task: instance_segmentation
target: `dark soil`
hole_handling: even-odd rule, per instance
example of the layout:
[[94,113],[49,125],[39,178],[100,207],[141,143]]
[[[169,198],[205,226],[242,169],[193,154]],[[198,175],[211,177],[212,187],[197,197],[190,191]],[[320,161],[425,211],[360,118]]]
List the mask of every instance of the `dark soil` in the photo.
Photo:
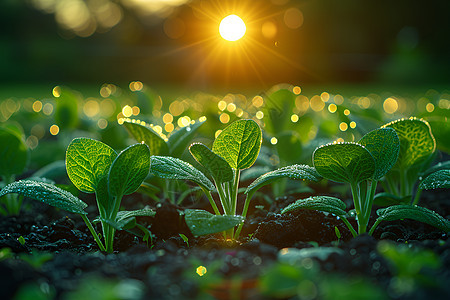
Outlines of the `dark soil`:
[[[183,208],[164,202],[155,205],[156,217],[140,217],[137,222],[150,227],[154,239],[148,244],[130,233],[123,231],[117,233],[114,246],[116,252],[112,254],[101,253],[80,217],[33,201],[27,202],[28,209],[23,209],[19,217],[0,217],[0,248],[10,248],[12,253],[0,252],[0,289],[4,299],[126,299],[360,299],[365,291],[353,289],[353,278],[367,282],[392,299],[450,299],[450,243],[448,235],[428,225],[409,220],[381,223],[372,237],[365,234],[354,239],[344,224],[334,216],[314,211],[303,210],[281,215],[280,210],[296,199],[285,197],[265,205],[264,209],[252,209],[246,222],[239,242],[224,241],[219,234],[194,238],[179,213]],[[288,272],[282,276],[294,280],[295,289],[282,292],[268,289],[264,284],[264,277],[269,276],[279,262],[280,253],[285,253],[287,247],[301,249],[323,247],[335,249],[324,257],[314,255],[290,267],[300,270],[311,269],[310,262],[314,265],[316,275],[298,278]],[[398,246],[405,245],[415,253],[427,253],[428,249],[438,258],[439,266],[432,267],[418,258],[416,265],[411,268],[396,268],[380,251],[380,245],[388,241]],[[448,219],[450,214],[450,203],[445,190],[423,192],[421,205],[434,210]],[[348,282],[347,290],[360,292],[359,297],[351,294],[339,294],[339,290],[327,292],[328,276]],[[127,209],[134,209],[138,202],[131,196],[123,201]],[[90,219],[95,217],[95,204],[87,197],[87,202],[93,207],[89,214]],[[334,227],[339,229],[341,237],[338,243]],[[315,288],[306,293],[302,287],[309,285]],[[284,280],[280,287],[291,284],[290,280]],[[181,233],[188,237],[188,243],[180,237]],[[19,242],[19,237],[23,237],[25,241],[23,245]],[[194,207],[200,207],[205,203],[197,203]],[[199,276],[204,270],[208,270],[204,276]]]

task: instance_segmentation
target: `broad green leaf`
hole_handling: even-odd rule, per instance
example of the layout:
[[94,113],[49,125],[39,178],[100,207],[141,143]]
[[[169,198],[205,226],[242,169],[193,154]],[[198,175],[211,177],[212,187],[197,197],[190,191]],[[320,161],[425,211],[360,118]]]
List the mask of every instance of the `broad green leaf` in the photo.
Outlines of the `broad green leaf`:
[[318,173],[325,178],[338,182],[360,183],[360,181],[368,179],[372,177],[375,171],[375,160],[368,150],[362,145],[355,143],[332,143],[317,148],[313,154],[313,164]]
[[185,212],[185,220],[187,225],[191,231],[194,236],[198,236],[210,234],[224,231],[232,228],[242,223],[245,219],[241,216],[235,215],[215,215],[208,212],[209,211],[194,209],[186,209]]
[[114,161],[111,166],[108,177],[108,190],[112,196],[121,196],[130,194],[136,191],[147,176],[149,172],[150,164],[150,152],[148,146],[145,144],[135,144],[130,146],[121,152]]
[[403,197],[398,196],[385,192],[381,193],[379,193],[374,196],[374,204],[382,207],[401,204],[407,204],[411,202],[411,195],[410,195]]
[[299,132],[294,131],[286,131],[275,135],[278,141],[276,145],[277,153],[279,157],[281,162],[284,162],[284,164],[291,163],[299,161],[303,153],[303,149],[301,140]]
[[426,160],[435,150],[436,144],[429,125],[426,121],[412,117],[408,119],[400,119],[382,126],[382,128],[389,127],[395,129],[400,141],[400,149],[399,156],[394,168],[402,170],[406,169],[414,165],[419,164]]
[[199,143],[194,143],[188,148],[193,157],[204,167],[208,170],[214,179],[218,182],[225,182],[233,180],[233,172],[231,168],[227,162],[223,158],[211,151],[208,147],[203,144]]
[[435,172],[426,177],[420,184],[419,188],[424,190],[442,188],[450,188],[450,169],[444,169]]
[[149,146],[151,155],[165,155],[169,153],[169,149],[167,144],[165,140],[155,131],[148,125],[142,122],[126,119],[123,124],[130,134],[135,138],[138,143],[143,142]]
[[292,165],[275,170],[262,175],[250,184],[245,192],[245,194],[255,191],[264,186],[271,183],[276,180],[280,178],[287,178],[299,180],[320,181],[321,177],[314,168],[306,165]]
[[171,157],[180,157],[191,142],[193,136],[199,128],[199,127],[205,123],[204,121],[195,121],[195,123],[184,127],[179,128],[175,130],[169,135],[167,143],[169,147]]
[[338,198],[326,196],[315,196],[304,199],[300,199],[284,208],[281,212],[282,214],[293,211],[299,209],[306,209],[315,210],[332,213],[338,216],[347,215],[345,210],[346,206],[344,202]]
[[28,162],[29,156],[28,149],[22,137],[16,130],[12,130],[4,127],[0,127],[0,176],[10,176],[23,173]]
[[77,96],[74,92],[67,88],[63,87],[58,87],[59,91],[58,92],[58,97],[55,97],[56,107],[54,116],[56,124],[63,130],[67,128],[73,128],[77,125],[79,120],[78,113],[78,101],[79,101]]
[[40,201],[52,206],[74,213],[86,215],[87,214],[84,210],[87,206],[87,204],[63,189],[56,187],[55,185],[42,182],[27,180],[21,180],[9,184],[0,191],[0,197],[7,194],[16,193],[32,199]]
[[256,122],[252,120],[238,120],[226,127],[215,140],[213,144],[213,152],[224,158],[233,169],[241,170],[251,167],[255,161],[260,151],[262,140],[262,134],[261,130]]
[[426,223],[440,229],[445,232],[450,232],[450,222],[435,212],[426,208],[417,206],[407,205],[395,205],[389,207],[377,210],[377,214],[379,215],[379,219],[383,221],[392,221],[402,219],[410,219]]
[[87,138],[75,138],[70,144],[67,149],[66,156],[66,166],[68,177],[79,190],[88,193],[93,193],[97,189],[98,183],[102,177],[107,176],[109,170],[112,163],[117,156],[117,153],[109,146],[99,141]]
[[290,123],[290,117],[293,108],[295,104],[295,99],[297,95],[292,92],[292,87],[284,85],[279,85],[270,90],[264,98],[264,112],[266,124],[265,130],[273,135],[277,134],[286,130],[286,125]]
[[364,135],[358,142],[360,144],[364,146],[372,155],[375,160],[375,172],[373,176],[373,180],[378,180],[382,178],[395,164],[397,160],[399,154],[400,148],[400,142],[397,134],[394,129],[390,128],[380,128],[372,131]]
[[170,179],[189,180],[194,182],[205,188],[210,191],[214,190],[215,188],[212,182],[200,171],[188,163],[176,158],[165,156],[152,156],[151,158],[150,171],[156,176],[161,178]]

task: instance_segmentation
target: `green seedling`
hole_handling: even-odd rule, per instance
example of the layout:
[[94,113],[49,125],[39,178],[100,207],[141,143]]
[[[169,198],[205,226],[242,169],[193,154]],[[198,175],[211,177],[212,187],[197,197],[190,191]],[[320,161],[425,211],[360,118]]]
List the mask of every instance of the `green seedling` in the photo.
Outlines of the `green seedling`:
[[[15,176],[24,172],[29,159],[29,152],[25,142],[23,134],[19,128],[13,125],[9,125],[5,126],[0,126],[0,176],[4,185],[6,185],[15,181]],[[0,198],[0,214],[5,215],[18,215],[22,205],[22,197],[15,195],[6,195]]]
[[[262,131],[254,120],[238,120],[224,129],[214,141],[212,150],[200,143],[192,144],[189,148],[192,155],[206,170],[213,179],[214,184],[200,171],[188,163],[176,158],[165,156],[151,156],[151,172],[161,178],[190,180],[198,184],[207,196],[216,216],[212,215],[207,218],[212,220],[206,224],[216,224],[203,231],[196,227],[190,229],[202,234],[211,233],[212,228],[217,228],[216,233],[230,228],[230,237],[234,239],[234,232],[232,228],[242,222],[243,218],[236,215],[238,190],[239,186],[240,171],[252,166],[258,156],[262,140]],[[222,216],[212,196],[215,189],[218,193],[224,216]],[[190,219],[198,214],[203,218],[204,212],[196,210],[184,216],[189,227]]]
[[136,227],[144,231],[144,237],[149,235],[148,229],[136,223],[136,216],[153,216],[155,212],[149,209],[143,209],[132,211],[119,211],[122,197],[135,192],[148,174],[150,157],[149,148],[144,144],[137,144],[130,146],[118,154],[111,148],[102,142],[86,138],[77,138],[70,143],[66,155],[66,165],[69,178],[78,189],[86,193],[95,193],[99,212],[99,216],[95,221],[101,222],[104,242],[102,242],[99,236],[95,231],[84,210],[88,205],[68,192],[48,183],[28,180],[18,181],[8,185],[0,191],[0,196],[12,193],[16,193],[80,215],[85,222],[101,250],[109,253],[113,252],[113,241],[116,230],[129,230]]
[[[206,195],[214,211],[215,215],[199,210],[187,210],[185,217],[187,223],[194,235],[198,235],[218,232],[232,228],[239,224],[239,228],[235,232],[231,230],[229,234],[231,238],[238,239],[242,226],[242,221],[246,216],[251,199],[255,192],[261,187],[272,182],[276,179],[286,177],[298,179],[306,179],[318,181],[320,177],[312,167],[295,165],[264,174],[254,181],[245,191],[246,197],[243,210],[241,216],[236,216],[240,174],[241,170],[250,168],[258,156],[261,145],[262,132],[257,123],[251,120],[240,120],[231,124],[221,132],[214,142],[212,150],[200,143],[192,144],[189,149],[196,161],[203,166],[209,176],[213,179],[212,181],[201,172],[193,166],[177,158],[162,156],[151,156],[151,172],[156,176],[167,179],[180,179],[193,181],[199,185]],[[223,215],[217,206],[211,192],[217,192]]]
[[21,236],[17,239],[18,241],[22,246],[25,245],[26,242],[24,237],[22,236]]
[[187,236],[183,234],[180,233],[179,235],[186,244],[188,248],[189,246],[189,240]]
[[[188,126],[179,128],[174,131],[167,137],[160,134],[153,129],[152,125],[139,120],[125,119],[123,125],[132,137],[139,142],[143,142],[149,146],[151,155],[160,156],[169,156],[179,158],[187,148],[197,130],[204,124],[204,121],[196,121]],[[184,198],[189,192],[193,192],[193,190],[189,189],[175,201],[175,193],[173,193],[174,187],[170,181],[156,182],[157,186],[153,186],[153,193],[149,194],[151,196],[156,200],[160,200],[155,195],[156,191],[163,190],[165,198],[170,200],[173,203],[181,203]]]
[[[371,212],[377,183],[391,168],[396,162],[399,151],[399,140],[395,131],[390,128],[380,128],[368,133],[357,143],[335,143],[322,146],[316,149],[313,155],[313,161],[317,172],[325,178],[338,182],[346,182],[350,184],[358,227],[356,231],[347,219],[350,214],[345,211],[346,207],[345,203],[338,198],[325,196],[317,196],[299,200],[283,209],[282,214],[297,209],[312,209],[335,214],[344,222],[354,236],[367,232]],[[446,232],[450,229],[450,222],[430,210],[420,207],[408,205],[395,205],[377,211],[379,217],[367,233],[372,234],[377,226],[382,221],[389,221],[407,218],[423,222],[434,226]]]
[[400,149],[397,162],[386,175],[383,181],[384,188],[389,194],[382,195],[385,198],[391,197],[394,204],[402,203],[403,204],[410,203],[415,206],[418,203],[420,195],[420,191],[415,191],[415,197],[413,198],[415,184],[419,179],[420,173],[426,171],[434,157],[434,153],[436,148],[436,143],[429,124],[424,120],[412,117],[407,119],[401,119],[394,121],[382,126],[382,128],[391,128],[395,130],[398,136],[400,143]]

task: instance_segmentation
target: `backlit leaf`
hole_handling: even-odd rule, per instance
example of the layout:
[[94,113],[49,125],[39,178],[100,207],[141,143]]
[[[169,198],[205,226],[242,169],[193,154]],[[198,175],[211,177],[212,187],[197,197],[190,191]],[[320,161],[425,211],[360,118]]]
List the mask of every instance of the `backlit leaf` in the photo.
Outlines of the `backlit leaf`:
[[212,151],[224,158],[233,169],[239,170],[248,168],[253,165],[260,151],[262,140],[262,134],[261,130],[256,122],[252,120],[239,120],[234,122],[225,128],[214,141]]
[[356,143],[332,143],[317,148],[313,154],[313,160],[314,166],[318,173],[325,178],[338,182],[343,182],[356,183],[371,178],[375,171],[375,160],[368,150],[363,146]]
[[203,166],[207,169],[215,180],[219,182],[225,182],[233,180],[233,172],[231,168],[227,162],[223,158],[211,151],[208,147],[203,144],[199,143],[194,143],[188,148],[194,158]]
[[27,180],[20,180],[7,185],[0,192],[0,197],[10,193],[16,193],[32,199],[40,201],[52,206],[71,212],[79,214],[87,214],[84,210],[88,205],[68,192],[51,184],[43,182]]
[[400,119],[382,126],[382,128],[389,127],[395,129],[400,141],[400,149],[399,156],[394,168],[402,170],[423,162],[435,151],[436,143],[431,131],[430,125],[426,121],[412,117],[408,119]]
[[381,128],[380,129],[376,129],[364,135],[358,142],[360,144],[364,146],[372,155],[375,160],[375,172],[373,176],[373,180],[378,180],[382,178],[395,164],[397,160],[399,154],[400,148],[400,144],[398,136],[393,128]]
[[420,184],[419,188],[426,190],[430,189],[445,188],[450,188],[450,169],[444,169],[435,172],[426,177]]
[[21,131],[9,129],[11,128],[0,127],[0,176],[8,176],[20,174],[24,171],[26,166],[28,162],[29,154],[28,149],[21,135],[18,134]]
[[238,225],[243,222],[244,218],[242,216],[234,215],[215,215],[208,212],[209,211],[194,209],[186,209],[185,212],[185,220],[187,225],[191,231],[194,236],[198,236],[220,232],[230,229]]
[[321,177],[314,168],[306,165],[292,165],[275,170],[262,175],[250,184],[244,194],[257,190],[263,186],[271,183],[276,180],[280,178],[287,178],[299,180],[320,181]]
[[161,178],[170,179],[189,180],[194,182],[205,188],[210,191],[214,190],[215,188],[211,181],[200,171],[188,163],[176,158],[165,156],[152,156],[151,158],[150,171],[156,176]]
[[345,210],[346,206],[344,202],[338,198],[326,196],[315,196],[304,199],[300,199],[284,208],[281,212],[282,214],[293,211],[299,209],[306,209],[315,210],[332,213],[338,216],[342,216],[346,214]]
[[135,120],[130,120],[126,119],[123,124],[130,134],[135,138],[138,143],[143,142],[149,146],[151,155],[165,155],[169,153],[169,150],[166,141],[156,132],[148,125],[144,124],[144,126],[140,121],[139,123]]
[[435,212],[426,208],[417,206],[407,205],[396,205],[377,210],[377,214],[379,215],[379,219],[386,221],[392,221],[402,219],[410,219],[426,223],[440,229],[445,232],[450,231],[450,222]]
[[108,177],[108,190],[112,196],[119,196],[131,194],[136,191],[147,176],[149,172],[150,162],[150,152],[146,144],[135,144],[130,146],[121,152],[114,161],[111,166]]
[[66,167],[69,178],[76,187],[80,190],[87,193],[92,193],[97,189],[98,183],[102,177],[107,176],[112,163],[117,156],[117,153],[109,146],[99,141],[87,138],[75,138],[70,144],[67,149],[66,156]]

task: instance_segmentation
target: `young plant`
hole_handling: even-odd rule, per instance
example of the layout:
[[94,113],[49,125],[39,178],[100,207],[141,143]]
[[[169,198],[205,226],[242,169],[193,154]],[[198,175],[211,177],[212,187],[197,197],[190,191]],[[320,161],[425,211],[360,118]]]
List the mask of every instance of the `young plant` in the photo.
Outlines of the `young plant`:
[[[190,180],[198,184],[206,194],[217,217],[209,216],[210,220],[223,220],[219,223],[228,223],[228,226],[219,226],[216,232],[232,228],[242,222],[242,217],[235,216],[237,212],[237,200],[239,185],[240,171],[252,166],[258,156],[262,140],[262,134],[261,130],[256,122],[252,120],[238,120],[224,129],[214,141],[212,151],[204,145],[199,143],[193,144],[188,148],[192,155],[206,170],[213,179],[215,185],[200,171],[191,165],[177,158],[161,156],[152,156],[151,161],[151,172],[158,177],[169,179],[185,179]],[[213,190],[217,190],[224,215],[222,216],[211,194]],[[188,225],[192,222],[189,220],[197,215],[191,213],[186,215],[186,221]],[[234,239],[234,229],[229,232],[230,237]],[[208,231],[201,231],[203,234],[212,233]],[[205,214],[201,210],[198,214]],[[193,227],[196,232],[198,227]]]
[[[24,141],[23,134],[20,129],[13,125],[0,126],[0,176],[4,185],[6,185],[15,181],[15,176],[22,173],[25,169],[29,159],[29,151]],[[6,195],[0,198],[0,214],[5,215],[18,215],[22,205],[22,197],[18,197],[15,195]]]
[[400,203],[404,204],[409,203],[413,205],[417,204],[420,196],[420,192],[415,191],[415,198],[413,198],[415,183],[419,180],[419,174],[425,171],[429,166],[436,148],[436,143],[428,123],[424,120],[412,117],[408,119],[400,119],[386,124],[381,128],[391,128],[395,130],[399,138],[400,144],[400,149],[398,159],[396,163],[385,177],[383,182],[385,189],[389,194],[382,195],[386,199],[390,197],[392,199],[391,203]]
[[100,217],[96,221],[102,222],[103,242],[95,231],[84,210],[88,205],[68,192],[48,183],[28,180],[15,182],[10,184],[0,191],[0,196],[5,194],[16,193],[80,215],[85,222],[101,250],[109,253],[113,252],[113,241],[116,230],[139,228],[144,232],[144,239],[149,237],[148,229],[136,223],[135,216],[153,216],[155,211],[148,209],[143,209],[132,211],[119,211],[122,197],[136,191],[149,172],[150,155],[148,147],[144,144],[137,144],[130,146],[118,154],[111,148],[102,142],[86,138],[76,138],[70,144],[66,153],[66,166],[68,175],[73,184],[81,191],[88,193],[95,193]]
[[[186,149],[195,133],[205,121],[197,121],[188,126],[179,128],[174,131],[167,137],[164,136],[155,131],[151,125],[139,120],[125,119],[123,125],[132,137],[139,142],[143,142],[148,145],[151,155],[162,156],[170,156],[178,158],[180,157]],[[155,183],[159,186],[153,186],[149,184],[144,185],[150,191],[149,195],[153,196],[159,189],[163,190],[165,198],[170,200],[173,204],[175,200],[173,192],[174,188],[169,181]],[[177,202],[181,202],[185,195],[181,195]],[[152,197],[156,200],[159,200],[155,197]]]
[[399,140],[395,130],[388,128],[381,128],[372,131],[363,136],[358,143],[335,143],[322,146],[316,149],[313,154],[313,162],[317,172],[325,178],[338,182],[345,182],[350,184],[358,225],[358,235],[366,232],[368,223],[372,208],[377,183],[391,168],[395,163],[397,159],[399,151]]
[[[199,185],[206,195],[215,213],[215,216],[205,211],[199,210],[187,210],[185,216],[186,222],[194,235],[198,235],[218,232],[232,228],[240,224],[236,231],[231,230],[229,233],[231,238],[238,239],[242,226],[242,221],[246,216],[251,198],[259,188],[280,178],[286,177],[296,179],[305,179],[317,181],[321,178],[312,167],[298,165],[286,167],[263,175],[254,181],[245,191],[246,197],[241,217],[236,215],[240,174],[241,170],[251,167],[258,156],[261,144],[262,133],[258,125],[253,120],[240,120],[231,124],[222,131],[214,142],[212,150],[200,143],[193,143],[189,149],[192,155],[204,168],[213,181],[209,180],[203,173],[191,165],[177,158],[160,156],[151,156],[151,172],[158,177],[169,179],[181,179],[193,181]],[[217,206],[212,195],[213,190],[217,192],[224,216]]]
[[[347,220],[349,214],[345,211],[346,207],[345,203],[337,198],[325,196],[318,196],[299,200],[283,209],[282,214],[297,209],[312,209],[335,214],[344,222],[354,236],[367,232],[370,217],[377,183],[391,168],[396,162],[400,147],[397,135],[393,129],[384,127],[367,133],[358,143],[335,143],[322,146],[316,149],[313,155],[313,161],[317,172],[325,178],[338,182],[346,182],[350,184],[358,227],[357,232]],[[450,222],[428,209],[409,205],[397,205],[376,211],[379,216],[368,232],[371,235],[381,221],[389,221],[407,218],[427,223],[447,232],[450,228]]]

